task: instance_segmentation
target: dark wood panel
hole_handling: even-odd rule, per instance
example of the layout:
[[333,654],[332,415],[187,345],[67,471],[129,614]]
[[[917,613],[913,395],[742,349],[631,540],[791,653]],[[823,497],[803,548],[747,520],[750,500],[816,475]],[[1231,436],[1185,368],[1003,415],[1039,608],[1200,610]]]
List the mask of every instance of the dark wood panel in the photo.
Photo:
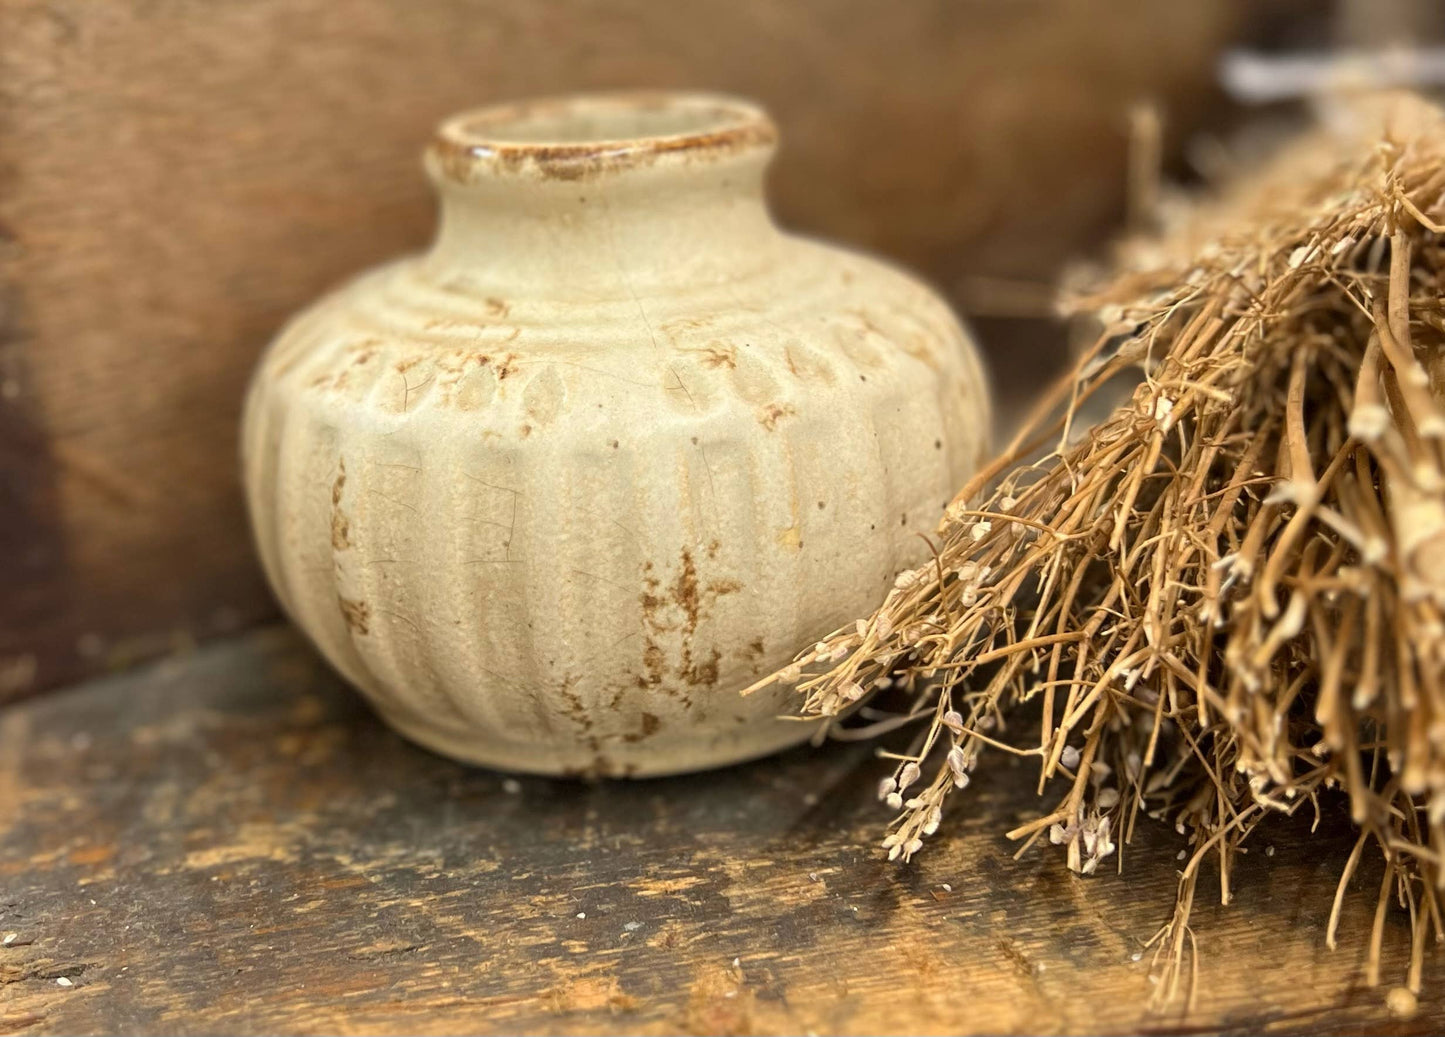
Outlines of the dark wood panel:
[[240,513],[234,436],[243,384],[259,350],[289,313],[347,274],[428,240],[432,211],[417,155],[436,119],[453,110],[510,97],[617,86],[707,87],[755,95],[774,109],[786,136],[774,179],[779,212],[796,227],[878,249],[921,269],[952,291],[965,272],[1041,277],[1112,223],[1124,188],[1125,111],[1139,96],[1158,95],[1181,133],[1211,110],[1211,62],[1248,7],[1240,0],[1163,4],[1148,0],[834,2],[579,0],[356,0],[260,0],[243,4],[10,0],[0,6],[0,546],[0,697],[17,695],[163,650],[173,641],[228,631],[271,614]]
[[[876,773],[868,746],[830,746],[692,778],[594,785],[503,776],[461,767],[411,747],[389,732],[288,631],[266,631],[125,675],[0,711],[0,935],[0,1016],[0,1032],[560,1033],[1439,1032],[1445,1023],[1439,952],[1431,950],[1420,1012],[1406,1021],[1387,1014],[1385,991],[1364,988],[1361,969],[1380,872],[1366,865],[1346,900],[1340,952],[1322,946],[1331,898],[1351,837],[1342,802],[1325,800],[1320,834],[1308,836],[1309,816],[1265,825],[1234,876],[1234,904],[1200,903],[1195,920],[1201,957],[1195,1010],[1150,1014],[1147,940],[1172,907],[1179,837],[1162,825],[1141,826],[1123,875],[1072,876],[1055,848],[1038,847],[1016,862],[999,832],[1037,808],[1031,769],[997,759],[983,769],[932,848],[910,867],[887,865],[871,847],[885,814],[870,794]],[[1397,913],[1384,926],[1386,982],[1403,980],[1409,939]]]

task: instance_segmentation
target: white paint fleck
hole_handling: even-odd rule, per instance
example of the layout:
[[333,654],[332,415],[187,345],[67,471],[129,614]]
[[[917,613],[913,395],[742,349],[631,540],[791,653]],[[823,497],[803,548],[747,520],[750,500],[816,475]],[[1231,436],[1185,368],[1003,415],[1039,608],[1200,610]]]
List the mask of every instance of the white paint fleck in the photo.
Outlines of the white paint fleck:
[[56,979],[57,985],[67,988],[73,986],[73,982],[68,977],[62,976]]

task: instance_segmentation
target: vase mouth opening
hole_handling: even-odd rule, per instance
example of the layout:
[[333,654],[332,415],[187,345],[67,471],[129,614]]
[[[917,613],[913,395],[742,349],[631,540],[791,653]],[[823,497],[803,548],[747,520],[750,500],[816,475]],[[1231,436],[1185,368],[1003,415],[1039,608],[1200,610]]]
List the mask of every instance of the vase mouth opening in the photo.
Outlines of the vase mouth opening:
[[667,163],[713,162],[750,153],[770,153],[777,140],[777,129],[768,114],[756,104],[726,95],[671,92],[637,92],[621,94],[594,94],[507,104],[464,112],[443,122],[428,153],[428,167],[445,180],[464,183],[504,175],[531,179],[582,180]]

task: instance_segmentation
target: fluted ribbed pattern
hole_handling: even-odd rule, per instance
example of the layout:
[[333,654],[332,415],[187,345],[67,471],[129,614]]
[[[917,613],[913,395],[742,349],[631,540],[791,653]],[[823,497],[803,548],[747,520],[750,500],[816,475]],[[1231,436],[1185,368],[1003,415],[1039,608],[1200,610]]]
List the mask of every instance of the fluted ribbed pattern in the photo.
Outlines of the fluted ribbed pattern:
[[483,296],[460,280],[444,283],[415,259],[389,266],[328,297],[285,330],[260,366],[247,407],[244,446],[248,498],[264,566],[286,610],[334,664],[403,732],[447,753],[505,769],[647,775],[712,766],[764,753],[807,737],[809,726],[774,718],[791,707],[783,690],[744,699],[735,693],[809,641],[876,607],[901,567],[918,562],[942,506],[981,459],[990,418],[980,372],[956,322],[930,292],[894,270],[847,253],[794,241],[772,276],[678,294],[556,305]]

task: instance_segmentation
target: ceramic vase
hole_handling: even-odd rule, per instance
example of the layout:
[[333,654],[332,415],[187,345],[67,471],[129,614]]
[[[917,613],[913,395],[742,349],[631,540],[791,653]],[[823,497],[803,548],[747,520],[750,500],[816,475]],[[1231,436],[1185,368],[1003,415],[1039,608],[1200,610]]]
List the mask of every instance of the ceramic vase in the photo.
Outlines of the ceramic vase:
[[246,401],[242,450],[247,501],[262,562],[281,605],[327,658],[405,736],[453,757],[497,768],[535,773],[645,776],[713,767],[772,752],[810,736],[812,725],[784,718],[793,705],[786,687],[743,697],[737,691],[787,662],[799,647],[878,606],[900,569],[919,562],[943,506],[985,455],[990,418],[986,384],[971,343],[946,304],[916,279],[876,259],[780,231],[764,202],[764,173],[775,148],[775,126],[757,106],[723,96],[670,93],[586,96],[484,109],[445,121],[425,157],[440,200],[440,223],[431,248],[363,274],[292,319],[260,361]]

